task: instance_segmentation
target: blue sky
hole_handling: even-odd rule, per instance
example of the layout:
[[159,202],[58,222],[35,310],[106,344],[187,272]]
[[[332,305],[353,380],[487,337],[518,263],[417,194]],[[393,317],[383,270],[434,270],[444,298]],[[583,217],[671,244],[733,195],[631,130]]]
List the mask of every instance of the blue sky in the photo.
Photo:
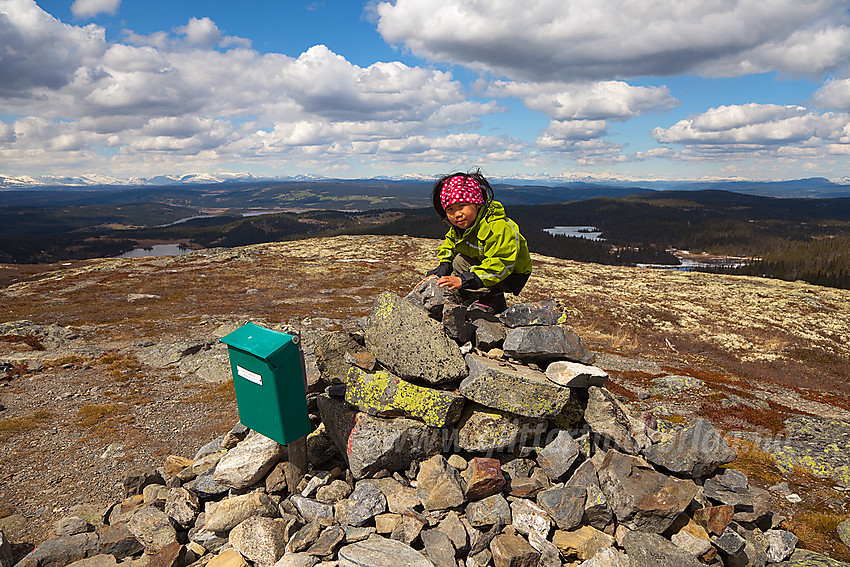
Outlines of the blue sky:
[[86,176],[122,179],[158,175],[251,173],[260,176],[314,174],[341,177],[426,175],[479,166],[493,177],[669,179],[737,178],[780,179],[821,176],[850,183],[850,8],[845,0],[635,0],[513,0],[277,1],[45,0],[0,0],[0,176]]

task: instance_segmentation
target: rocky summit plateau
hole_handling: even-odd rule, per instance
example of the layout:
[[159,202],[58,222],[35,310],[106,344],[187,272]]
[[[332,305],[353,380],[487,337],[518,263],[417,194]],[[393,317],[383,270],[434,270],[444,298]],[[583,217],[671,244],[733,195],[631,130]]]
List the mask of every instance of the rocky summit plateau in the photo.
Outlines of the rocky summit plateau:
[[[534,275],[521,295],[499,316],[465,305],[421,277],[434,263],[435,241],[402,237],[346,236],[200,251],[177,257],[96,260],[30,269],[0,265],[0,275],[12,282],[0,291],[0,442],[0,567],[124,566],[130,567],[247,566],[530,566],[847,565],[850,555],[849,365],[850,353],[850,291],[765,279],[584,264],[533,255]],[[305,357],[311,432],[307,438],[307,471],[298,470],[287,448],[239,423],[226,347],[218,340],[249,321],[298,336]]]

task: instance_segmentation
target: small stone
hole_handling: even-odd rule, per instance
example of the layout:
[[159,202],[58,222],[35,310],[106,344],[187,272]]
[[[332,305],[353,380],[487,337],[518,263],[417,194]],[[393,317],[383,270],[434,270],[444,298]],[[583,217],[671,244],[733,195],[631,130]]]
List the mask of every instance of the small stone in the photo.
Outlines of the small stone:
[[376,515],[374,518],[375,524],[375,529],[377,533],[383,535],[392,533],[402,520],[401,514],[389,513]]
[[696,558],[678,547],[663,537],[654,533],[635,531],[631,531],[624,537],[623,545],[634,567],[698,567],[702,565]]
[[592,557],[599,549],[611,546],[614,542],[614,538],[590,526],[583,526],[577,530],[571,531],[556,530],[554,534],[552,542],[558,547],[564,557],[568,559],[574,558],[583,561]]
[[210,509],[206,516],[205,527],[208,531],[219,532],[227,532],[251,516],[274,517],[278,515],[277,505],[266,495],[262,493],[248,493],[223,500]]
[[580,486],[564,486],[552,488],[541,492],[537,495],[537,503],[555,520],[557,527],[561,530],[572,530],[581,524],[585,509],[585,504],[587,492],[585,488]]
[[693,520],[706,529],[708,533],[716,535],[722,534],[733,519],[734,513],[734,506],[728,505],[722,505],[718,506],[710,506],[698,509],[693,512]]
[[157,508],[147,506],[137,511],[129,520],[128,527],[133,534],[144,546],[147,553],[156,553],[176,540],[177,534],[168,516]]
[[527,541],[518,535],[500,534],[494,538],[490,545],[490,550],[492,554],[495,567],[536,567],[541,554],[535,550]]
[[316,542],[324,528],[319,522],[315,521],[305,525],[295,533],[286,545],[287,551],[295,553],[304,551]]
[[564,387],[575,388],[588,388],[591,386],[604,386],[608,379],[608,374],[603,370],[597,367],[569,361],[554,361],[547,366],[545,373],[548,379],[557,384]]
[[720,536],[712,536],[711,541],[721,552],[727,556],[733,556],[739,554],[744,548],[747,541],[734,531],[728,527]]
[[256,516],[252,516],[232,529],[229,536],[229,544],[255,564],[266,565],[272,565],[285,554],[286,542],[284,527],[287,520]]
[[221,484],[235,488],[245,488],[253,485],[263,478],[280,459],[283,453],[283,447],[275,441],[252,430],[246,438],[222,457],[215,469],[213,480]]
[[457,512],[453,511],[449,511],[444,519],[438,524],[438,529],[447,534],[456,550],[460,554],[464,554],[468,552],[469,548],[469,536],[467,531]]
[[228,548],[214,557],[207,563],[206,567],[248,567],[248,564],[243,555],[237,550],[232,548]]
[[289,499],[297,509],[300,516],[308,523],[314,521],[324,518],[333,519],[334,515],[334,506],[311,499],[302,497],[296,494]]
[[320,557],[329,557],[333,555],[337,549],[342,543],[345,537],[345,531],[339,526],[330,526],[324,530],[316,541],[307,551],[308,554]]
[[334,504],[348,497],[352,491],[351,486],[346,482],[337,478],[329,484],[319,488],[316,494],[316,500],[323,503],[330,504]]
[[416,567],[435,567],[424,556],[405,543],[376,536],[372,538],[343,547],[339,551],[338,567],[384,567],[395,566]]
[[356,484],[355,489],[347,500],[339,503],[337,507],[338,514],[343,523],[355,526],[361,526],[373,517],[386,511],[387,506],[387,502],[386,498],[379,488],[373,484],[368,482],[361,481]]
[[319,559],[307,553],[288,553],[283,556],[275,563],[274,567],[314,567],[319,561]]
[[449,536],[442,531],[434,528],[429,530],[423,530],[420,534],[420,539],[422,540],[427,558],[437,567],[456,567],[457,565],[455,558],[455,548]]
[[494,494],[501,491],[506,482],[498,459],[488,458],[476,457],[471,460],[464,476],[466,484],[466,497],[471,500],[477,500]]
[[455,454],[451,454],[447,459],[448,464],[454,468],[459,471],[465,471],[468,467],[468,463],[464,458],[459,455]]
[[441,510],[459,506],[465,502],[465,498],[458,473],[455,469],[448,464],[442,455],[437,455],[421,463],[417,479],[418,487],[417,492],[426,510]]
[[81,518],[76,516],[70,516],[61,519],[54,524],[54,533],[58,536],[68,536],[92,531],[92,526],[87,522]]
[[547,474],[549,478],[554,481],[566,474],[577,458],[579,453],[578,447],[575,441],[568,431],[564,430],[559,430],[554,439],[538,452],[538,457],[537,461]]
[[[798,537],[789,531],[772,529],[765,532],[766,539],[769,545],[766,555],[769,560],[776,563],[784,561],[790,557],[794,551],[798,541]],[[850,520],[845,520],[845,524]]]
[[526,499],[517,499],[510,503],[512,524],[518,532],[526,536],[533,532],[539,534],[543,539],[547,539],[552,526],[552,521],[546,511],[532,502]]
[[466,509],[466,518],[473,527],[478,527],[494,525],[507,525],[511,523],[511,515],[510,508],[504,497],[500,494],[496,494],[481,500],[469,503]]

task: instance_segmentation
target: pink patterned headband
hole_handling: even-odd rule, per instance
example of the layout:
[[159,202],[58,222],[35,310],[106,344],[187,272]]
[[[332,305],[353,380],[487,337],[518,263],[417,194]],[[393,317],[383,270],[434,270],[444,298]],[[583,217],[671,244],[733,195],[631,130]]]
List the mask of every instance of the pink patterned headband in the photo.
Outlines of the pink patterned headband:
[[461,175],[457,175],[448,179],[444,184],[442,188],[440,197],[442,206],[444,210],[449,206],[456,203],[470,203],[479,205],[483,205],[484,202],[482,189],[479,184],[475,179]]

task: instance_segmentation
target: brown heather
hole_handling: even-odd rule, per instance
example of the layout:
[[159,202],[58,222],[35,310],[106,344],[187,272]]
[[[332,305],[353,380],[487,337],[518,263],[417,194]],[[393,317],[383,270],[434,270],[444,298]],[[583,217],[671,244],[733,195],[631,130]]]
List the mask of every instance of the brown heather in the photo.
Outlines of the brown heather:
[[[5,443],[0,465],[0,516],[23,515],[29,521],[10,536],[35,544],[49,537],[50,526],[74,503],[108,504],[121,497],[120,481],[129,469],[141,465],[160,466],[169,453],[191,457],[199,447],[230,428],[238,417],[231,383],[209,384],[190,374],[145,366],[126,350],[141,343],[220,338],[221,330],[249,321],[270,325],[291,324],[307,329],[354,329],[354,319],[368,313],[375,297],[386,289],[405,295],[435,263],[437,241],[402,237],[342,236],[330,238],[263,244],[241,248],[205,250],[174,258],[105,259],[42,267],[0,266],[0,281],[13,282],[0,291],[2,321],[27,319],[40,324],[58,323],[77,332],[85,344],[99,345],[98,354],[66,353],[43,359],[44,369],[37,373],[9,373],[0,395],[7,408],[0,415],[0,438]],[[662,409],[670,422],[685,423],[702,414],[721,429],[776,433],[788,413],[823,415],[849,411],[850,291],[768,279],[585,264],[533,255],[535,273],[518,302],[558,298],[568,310],[568,324],[597,352],[651,360],[655,369],[612,369],[610,388],[640,411]],[[817,517],[832,490],[792,472],[783,476],[770,455],[736,440],[741,462],[733,465],[752,476],[753,483],[765,487],[783,477],[804,498],[801,506],[783,502],[782,507],[806,547],[829,546],[834,557],[848,558],[833,534],[824,533],[840,516]],[[653,378],[666,373],[692,376],[705,382],[705,387],[678,396],[645,398]],[[34,353],[35,340],[0,342],[0,361]],[[722,407],[721,401],[731,395],[754,402],[751,406]],[[109,444],[121,444],[125,454],[102,459]],[[153,297],[130,302],[135,293]]]

